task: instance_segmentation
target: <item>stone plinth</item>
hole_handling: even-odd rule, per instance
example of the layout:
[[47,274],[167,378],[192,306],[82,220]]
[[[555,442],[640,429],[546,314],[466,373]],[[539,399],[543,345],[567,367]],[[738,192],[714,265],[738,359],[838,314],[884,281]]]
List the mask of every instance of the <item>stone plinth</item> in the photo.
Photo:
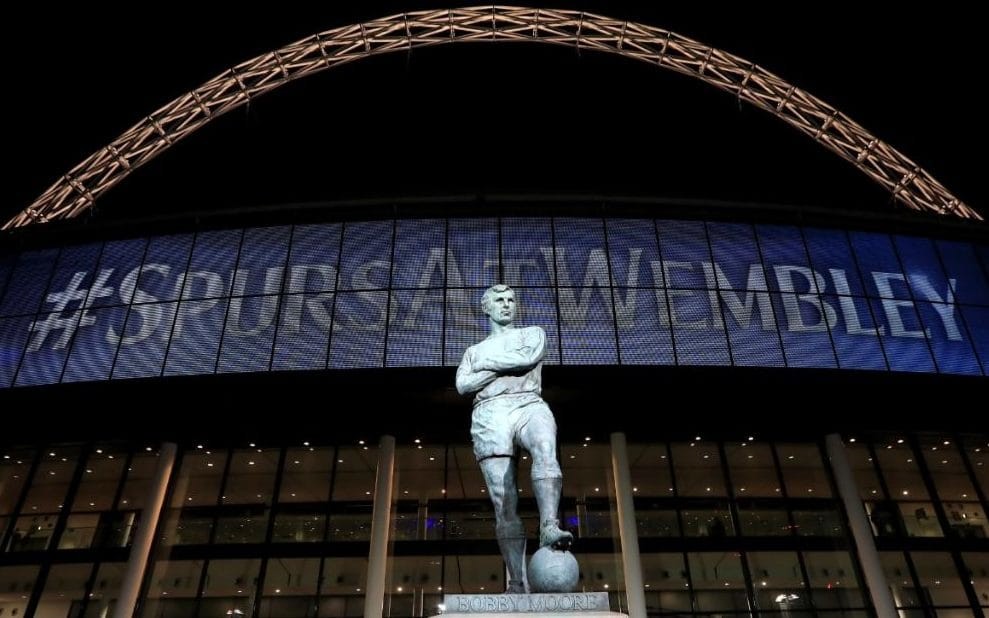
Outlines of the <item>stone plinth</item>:
[[444,596],[442,616],[446,618],[486,615],[496,615],[506,618],[517,616],[532,618],[566,615],[582,618],[617,618],[626,615],[610,612],[607,592],[573,592],[567,593],[522,594],[449,594]]

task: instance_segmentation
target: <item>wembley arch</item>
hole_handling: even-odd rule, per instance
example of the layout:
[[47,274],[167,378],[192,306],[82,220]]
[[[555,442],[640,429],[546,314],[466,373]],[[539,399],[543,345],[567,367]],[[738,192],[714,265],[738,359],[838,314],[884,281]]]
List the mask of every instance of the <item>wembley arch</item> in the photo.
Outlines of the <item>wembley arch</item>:
[[658,27],[577,11],[504,6],[486,6],[409,12],[327,30],[247,60],[164,105],[66,173],[30,205],[3,225],[4,230],[76,216],[91,207],[99,196],[178,141],[195,132],[215,118],[289,82],[344,64],[377,55],[457,42],[536,42],[599,51],[637,60],[699,79],[776,116],[844,159],[889,191],[894,199],[916,210],[971,219],[983,218],[917,164],[829,104],[748,60]]

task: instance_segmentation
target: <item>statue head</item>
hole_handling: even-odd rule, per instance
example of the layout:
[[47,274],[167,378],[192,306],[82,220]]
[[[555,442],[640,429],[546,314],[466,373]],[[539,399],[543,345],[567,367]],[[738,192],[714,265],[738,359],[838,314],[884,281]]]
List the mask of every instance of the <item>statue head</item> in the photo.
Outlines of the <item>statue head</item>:
[[497,284],[488,288],[483,294],[481,300],[481,307],[483,312],[494,322],[503,326],[510,324],[514,318],[516,313],[516,304],[514,291],[509,286],[502,284]]

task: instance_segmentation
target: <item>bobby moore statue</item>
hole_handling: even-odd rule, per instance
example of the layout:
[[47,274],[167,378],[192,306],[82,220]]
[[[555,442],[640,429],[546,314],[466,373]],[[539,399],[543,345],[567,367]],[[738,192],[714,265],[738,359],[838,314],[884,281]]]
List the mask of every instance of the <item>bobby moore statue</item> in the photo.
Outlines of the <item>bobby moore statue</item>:
[[541,547],[565,549],[572,543],[573,535],[559,527],[558,511],[562,488],[562,472],[556,457],[556,425],[552,412],[540,396],[542,362],[546,348],[546,335],[542,328],[535,326],[516,328],[512,323],[517,309],[514,291],[506,285],[494,285],[485,291],[481,300],[482,309],[489,319],[490,335],[479,343],[468,348],[457,371],[456,384],[460,394],[474,394],[471,432],[474,452],[483,473],[495,511],[497,540],[509,572],[508,593],[526,593],[525,561],[525,531],[517,512],[518,495],[516,455],[520,447],[528,451],[532,458],[532,484],[540,516],[539,538]]

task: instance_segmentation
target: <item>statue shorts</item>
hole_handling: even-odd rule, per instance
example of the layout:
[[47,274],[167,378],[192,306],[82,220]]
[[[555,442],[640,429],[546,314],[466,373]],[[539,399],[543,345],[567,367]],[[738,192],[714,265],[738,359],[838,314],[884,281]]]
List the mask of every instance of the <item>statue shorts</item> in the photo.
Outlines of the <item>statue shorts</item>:
[[551,410],[539,396],[532,393],[521,393],[495,397],[481,402],[473,408],[471,431],[474,453],[478,461],[493,457],[514,457],[519,446],[528,451],[533,458],[532,479],[562,478],[562,472],[555,453],[557,427]]

